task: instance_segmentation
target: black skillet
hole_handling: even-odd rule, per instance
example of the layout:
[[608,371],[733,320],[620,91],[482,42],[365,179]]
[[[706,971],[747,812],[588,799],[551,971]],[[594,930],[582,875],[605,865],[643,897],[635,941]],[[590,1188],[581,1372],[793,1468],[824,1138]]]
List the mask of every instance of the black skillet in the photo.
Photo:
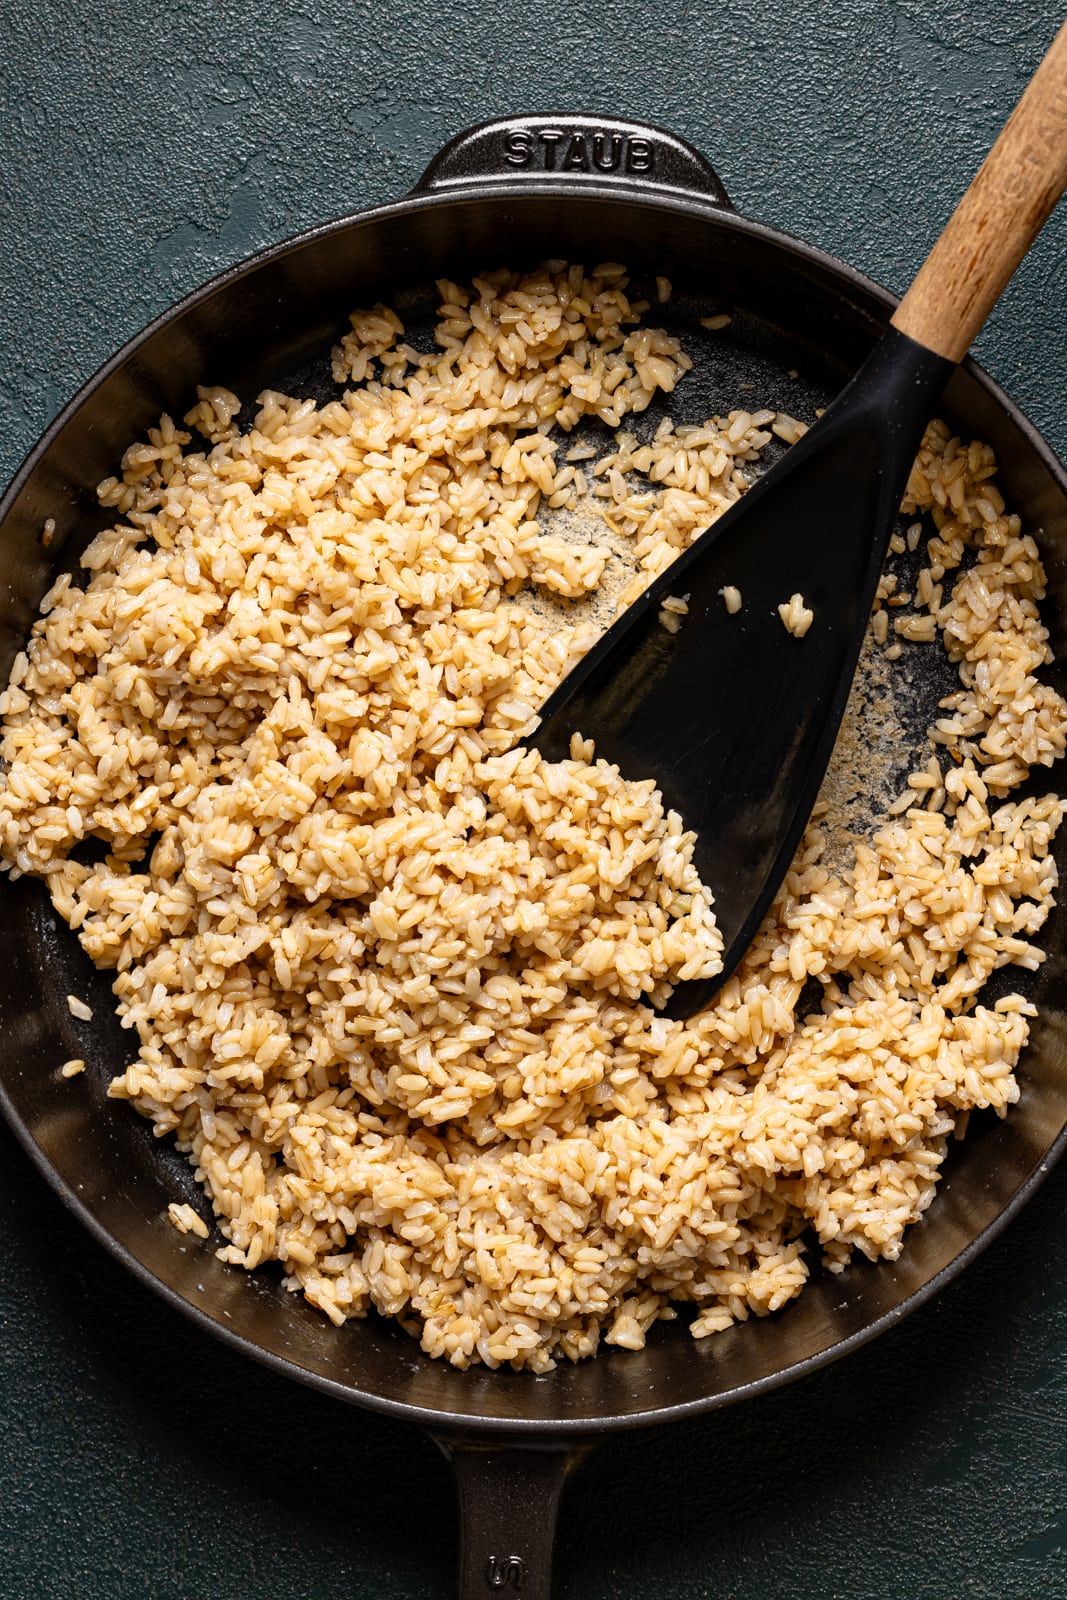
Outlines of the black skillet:
[[[1065,922],[1058,912],[1044,932],[1050,958],[1031,987],[1041,1013],[1020,1069],[1023,1099],[1004,1122],[974,1118],[968,1138],[952,1155],[937,1200],[895,1264],[856,1264],[838,1277],[816,1273],[802,1297],[779,1314],[695,1344],[679,1325],[658,1325],[642,1353],[614,1350],[541,1378],[479,1370],[462,1373],[428,1359],[399,1327],[374,1317],[336,1329],[265,1271],[251,1277],[214,1259],[213,1244],[178,1235],[164,1215],[175,1198],[206,1208],[187,1167],[127,1106],[106,1100],[106,1081],[129,1059],[130,1039],[115,1022],[107,976],[95,972],[35,881],[4,883],[0,941],[0,1106],[44,1176],[101,1242],[147,1285],[233,1347],[336,1398],[425,1424],[454,1460],[462,1505],[461,1593],[467,1597],[519,1591],[529,1600],[548,1595],[555,1505],[567,1470],[599,1436],[732,1404],[832,1361],[902,1319],[970,1261],[1021,1207],[1061,1152],[1067,1120],[1067,1015],[1063,1014]],[[569,116],[499,120],[467,132],[444,149],[409,198],[312,231],[227,273],[156,321],[103,368],[42,437],[0,505],[0,671],[23,643],[44,590],[104,521],[92,490],[162,409],[181,415],[199,383],[226,383],[248,398],[266,383],[294,392],[326,394],[327,352],[356,304],[398,299],[413,325],[432,314],[434,277],[554,258],[625,261],[637,277],[669,276],[676,290],[663,316],[699,358],[671,407],[688,420],[738,406],[770,404],[809,418],[858,366],[892,313],[893,297],[831,257],[735,213],[715,173],[685,142],[645,125]],[[942,409],[954,425],[995,445],[1008,500],[1042,536],[1051,589],[1047,616],[1057,654],[1067,648],[1067,475],[1025,419],[978,367],[969,362],[952,378]],[[698,317],[725,310],[734,320],[712,339],[701,337]],[[70,1016],[66,994],[88,996],[95,1011],[91,1024]],[[84,1056],[90,1069],[73,1082],[59,1078],[58,1063]],[[40,532],[50,517],[56,530],[46,550]]]

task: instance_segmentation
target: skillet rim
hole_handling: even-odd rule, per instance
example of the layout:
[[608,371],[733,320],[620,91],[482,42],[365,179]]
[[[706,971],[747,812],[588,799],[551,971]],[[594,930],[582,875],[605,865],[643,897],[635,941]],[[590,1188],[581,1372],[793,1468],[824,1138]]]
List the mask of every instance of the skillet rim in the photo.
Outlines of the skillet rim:
[[[226,1346],[333,1399],[422,1426],[447,1437],[521,1442],[527,1447],[562,1448],[564,1442],[657,1425],[721,1409],[771,1391],[834,1363],[893,1327],[932,1298],[991,1245],[1032,1196],[1067,1148],[1067,1122],[995,1217],[960,1252],[911,1293],[859,1329],[823,1349],[730,1389],[681,1402],[574,1421],[569,1418],[478,1416],[396,1400],[314,1372],[216,1321],[203,1307],[163,1281],[106,1228],[67,1183],[33,1135],[0,1076],[0,1111],[33,1163],[68,1210],[108,1252],[143,1285]],[[830,275],[836,292],[859,291],[864,318],[872,302],[878,311],[871,328],[888,319],[899,300],[892,292],[831,254],[771,225],[748,218],[702,194],[635,182],[539,179],[534,186],[518,177],[472,178],[468,183],[416,189],[402,199],[366,208],[302,231],[236,262],[180,298],[134,334],[79,387],[27,452],[0,500],[0,531],[43,458],[68,425],[99,388],[159,332],[223,290],[304,247],[366,224],[437,209],[491,201],[521,201],[533,196],[570,201],[589,199],[624,206],[634,204],[707,221],[782,249]],[[984,369],[970,357],[960,365],[1016,429],[1067,501],[1067,469],[1028,418]],[[526,1374],[523,1380],[535,1384],[544,1381]]]

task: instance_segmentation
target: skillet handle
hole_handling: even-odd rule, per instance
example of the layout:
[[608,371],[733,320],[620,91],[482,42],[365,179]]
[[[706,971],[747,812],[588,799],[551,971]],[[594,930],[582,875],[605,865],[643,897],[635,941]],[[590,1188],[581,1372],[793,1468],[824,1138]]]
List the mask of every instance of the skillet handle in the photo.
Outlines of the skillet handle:
[[521,1596],[521,1600],[550,1600],[552,1557],[559,1497],[566,1478],[592,1446],[550,1446],[541,1448],[459,1440],[434,1435],[436,1442],[451,1462],[457,1479],[460,1515],[459,1600],[489,1600],[495,1596]]
[[412,192],[418,194],[504,183],[526,189],[548,183],[579,187],[595,185],[674,194],[731,212],[735,210],[721,181],[709,162],[688,142],[670,132],[642,122],[577,114],[554,116],[520,116],[491,120],[459,133],[434,157]]

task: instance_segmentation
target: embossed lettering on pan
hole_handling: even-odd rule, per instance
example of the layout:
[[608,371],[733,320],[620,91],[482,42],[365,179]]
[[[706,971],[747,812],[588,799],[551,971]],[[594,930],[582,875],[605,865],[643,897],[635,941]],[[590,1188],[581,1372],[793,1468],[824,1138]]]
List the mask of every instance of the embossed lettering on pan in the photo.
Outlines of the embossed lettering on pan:
[[655,171],[655,155],[651,140],[609,129],[567,132],[557,127],[548,126],[534,129],[514,129],[503,134],[504,161],[511,166],[526,170],[651,174]]

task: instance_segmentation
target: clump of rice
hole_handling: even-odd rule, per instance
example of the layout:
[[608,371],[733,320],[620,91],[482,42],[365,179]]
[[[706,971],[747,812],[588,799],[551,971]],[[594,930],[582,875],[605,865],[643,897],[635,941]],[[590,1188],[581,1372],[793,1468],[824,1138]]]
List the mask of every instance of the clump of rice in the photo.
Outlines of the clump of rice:
[[803,594],[794,593],[789,601],[778,606],[778,614],[786,630],[797,638],[802,638],[808,631],[814,619],[814,611],[805,605]]
[[209,1237],[210,1231],[208,1224],[199,1215],[192,1206],[187,1204],[171,1203],[168,1208],[167,1215],[168,1219],[178,1232],[185,1234],[191,1233],[198,1237],[205,1239]]
[[[687,370],[677,339],[643,326],[614,265],[442,283],[436,351],[417,354],[388,307],[358,313],[334,361],[343,396],[323,407],[268,391],[245,434],[226,390],[205,390],[183,429],[165,417],[100,491],[117,520],[82,557],[83,581],[58,580],[5,694],[0,844],[11,871],[39,873],[93,961],[114,971],[119,1012],[140,1046],[112,1087],[186,1151],[214,1207],[225,1259],[249,1268],[271,1259],[336,1324],[374,1308],[405,1323],[433,1356],[539,1370],[610,1343],[639,1349],[651,1324],[690,1302],[696,1337],[782,1306],[803,1288],[811,1243],[837,1268],[855,1252],[891,1260],[933,1196],[948,1140],[974,1109],[1010,1107],[1031,1007],[1017,993],[983,1005],[984,980],[1005,964],[1033,968],[1056,881],[1049,845],[1065,807],[1055,795],[1011,801],[1011,788],[1064,750],[1067,708],[1035,675],[1050,656],[1036,606],[1044,584],[1038,551],[994,488],[992,452],[931,427],[908,488],[908,511],[933,518],[926,565],[897,652],[941,636],[961,678],[932,735],[938,748],[846,870],[832,876],[814,824],[753,947],[714,1005],[685,1025],[649,1009],[677,980],[717,970],[719,939],[683,824],[639,775],[622,776],[578,738],[567,762],[548,763],[520,743],[540,703],[597,634],[589,613],[622,545],[632,562],[617,599],[625,604],[747,486],[779,413],[738,411],[691,428],[665,422],[646,443],[620,427]],[[590,416],[619,431],[608,456],[560,449],[560,437]],[[581,545],[541,525],[549,507],[588,509],[603,537]],[[71,853],[87,837],[107,841],[107,859],[88,866]],[[207,1232],[192,1207],[170,1207],[179,1231]]]
[[658,616],[659,623],[668,631],[674,633],[680,631],[682,619],[689,613],[688,597],[666,596],[663,601]]

